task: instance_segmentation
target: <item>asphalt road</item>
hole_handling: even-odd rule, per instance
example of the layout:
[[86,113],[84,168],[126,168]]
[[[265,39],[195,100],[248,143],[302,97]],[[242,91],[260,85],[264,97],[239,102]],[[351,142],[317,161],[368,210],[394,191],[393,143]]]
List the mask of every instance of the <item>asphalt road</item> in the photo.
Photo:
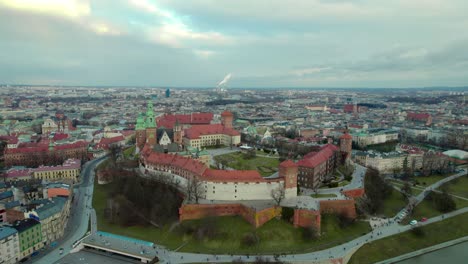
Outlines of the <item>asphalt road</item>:
[[[94,169],[105,157],[87,162],[82,168],[81,177],[81,183],[75,184],[74,193],[75,197],[70,210],[70,218],[68,221],[63,237],[57,242],[58,244],[54,248],[50,248],[42,252],[37,257],[30,260],[33,263],[48,264],[56,262],[68,254],[72,248],[73,243],[84,236],[87,230],[88,226],[90,211],[92,207],[92,199],[91,199],[93,191],[94,175]],[[64,251],[62,255],[60,253],[60,248],[64,248]]]

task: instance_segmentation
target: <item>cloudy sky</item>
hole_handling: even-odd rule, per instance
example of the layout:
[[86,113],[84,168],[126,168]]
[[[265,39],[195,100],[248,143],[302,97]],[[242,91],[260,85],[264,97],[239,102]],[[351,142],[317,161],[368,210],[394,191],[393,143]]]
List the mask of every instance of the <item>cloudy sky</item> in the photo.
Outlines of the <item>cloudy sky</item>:
[[21,84],[78,85],[139,85],[193,87],[214,87],[229,73],[233,76],[228,83],[228,87],[391,87],[460,86],[468,85],[468,0],[232,0],[29,0],[0,0],[0,83]]

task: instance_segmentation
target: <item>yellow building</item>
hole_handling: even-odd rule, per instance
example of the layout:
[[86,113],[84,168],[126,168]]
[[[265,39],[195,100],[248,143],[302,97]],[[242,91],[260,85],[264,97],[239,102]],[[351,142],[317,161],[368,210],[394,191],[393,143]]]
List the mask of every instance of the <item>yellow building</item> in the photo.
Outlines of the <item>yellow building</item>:
[[56,166],[41,166],[33,170],[33,178],[38,179],[52,181],[59,181],[64,179],[68,179],[73,181],[77,181],[80,174],[81,166],[81,161],[77,159],[68,159],[62,165]]

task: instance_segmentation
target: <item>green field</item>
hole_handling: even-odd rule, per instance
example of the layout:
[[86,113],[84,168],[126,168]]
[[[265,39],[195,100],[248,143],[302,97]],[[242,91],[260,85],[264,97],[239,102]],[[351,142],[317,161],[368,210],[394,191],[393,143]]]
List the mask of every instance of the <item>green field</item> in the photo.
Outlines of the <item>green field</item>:
[[383,204],[380,209],[377,213],[378,215],[382,214],[386,216],[387,217],[394,217],[406,204],[407,203],[405,199],[401,193],[396,190],[393,190],[390,196],[386,197]]
[[[434,206],[431,201],[424,200],[419,204],[417,205],[412,214],[406,217],[401,223],[402,224],[407,224],[412,220],[414,219],[419,221],[420,220],[425,217],[428,218],[434,217],[443,214],[443,213],[435,209]],[[468,206],[468,201],[453,197],[454,200],[456,204],[456,210],[463,208]]]
[[133,147],[130,147],[123,151],[123,154],[126,159],[128,159],[132,157],[133,157],[135,150],[136,146],[131,146]]
[[363,246],[354,254],[348,263],[353,264],[362,264],[373,263],[408,253],[417,250],[458,238],[463,237],[468,235],[468,212],[445,220],[422,227],[424,234],[423,236],[418,236],[410,231],[379,240]]
[[462,176],[457,179],[456,179],[444,184],[443,187],[447,187],[450,194],[452,194],[466,198],[468,198],[468,177],[466,176]]
[[[391,182],[389,183],[399,188],[402,188],[404,185],[404,181],[393,179],[388,179],[387,181]],[[413,187],[413,184],[411,183],[410,182],[412,191],[412,196],[416,196],[422,192],[425,187]]]
[[418,182],[419,182],[419,186],[426,187],[435,183],[452,175],[453,174],[449,174],[445,175],[438,175],[424,176],[414,177],[413,179]]
[[278,171],[279,161],[278,156],[266,157],[257,156],[250,159],[246,159],[243,153],[238,152],[215,156],[214,159],[222,163],[223,161],[229,167],[234,169],[243,170],[256,170],[263,176],[269,176],[277,171]]
[[[189,235],[176,225],[172,228],[168,225],[160,229],[150,226],[137,226],[125,227],[108,223],[104,216],[106,204],[106,193],[110,185],[99,185],[96,182],[93,199],[93,206],[96,210],[98,225],[98,230],[136,238],[164,245],[170,249],[175,249],[180,247],[179,251],[188,252],[225,253],[235,254],[240,253],[269,253],[274,254],[282,252],[302,252],[318,250],[340,244],[370,231],[369,222],[358,221],[345,228],[340,228],[338,218],[332,215],[322,215],[322,235],[316,240],[306,242],[302,238],[302,230],[283,220],[273,219],[257,229],[253,227],[241,217],[237,216],[216,217],[209,220],[210,225],[216,226],[217,235],[210,239],[196,239],[194,235]],[[246,247],[241,244],[241,240],[245,233],[255,233],[259,239],[258,245],[251,247]],[[183,222],[195,229],[204,223],[205,219]]]

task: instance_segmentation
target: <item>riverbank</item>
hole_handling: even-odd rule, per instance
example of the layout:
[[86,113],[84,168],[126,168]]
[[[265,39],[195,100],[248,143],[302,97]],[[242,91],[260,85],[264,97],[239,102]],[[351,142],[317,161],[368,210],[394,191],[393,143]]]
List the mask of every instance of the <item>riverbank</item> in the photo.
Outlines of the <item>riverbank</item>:
[[467,236],[460,238],[449,241],[439,244],[422,249],[402,255],[389,259],[376,263],[377,264],[388,264],[395,263],[399,262],[432,252],[445,248],[456,245],[461,243],[468,242],[468,236]]

